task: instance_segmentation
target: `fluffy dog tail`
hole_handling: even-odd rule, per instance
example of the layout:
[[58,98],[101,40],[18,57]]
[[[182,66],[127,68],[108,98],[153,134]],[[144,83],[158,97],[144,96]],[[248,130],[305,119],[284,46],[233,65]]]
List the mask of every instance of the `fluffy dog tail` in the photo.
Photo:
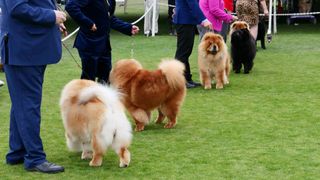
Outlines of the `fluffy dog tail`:
[[99,84],[94,85],[96,86],[91,86],[83,89],[80,93],[78,102],[81,104],[84,104],[88,102],[94,98],[98,98],[104,105],[109,106],[113,105],[114,104],[119,104],[120,102],[119,98],[121,95],[118,91],[110,87],[101,85]]
[[185,79],[183,74],[185,69],[184,64],[177,60],[173,59],[164,59],[166,60],[162,60],[162,62],[158,66],[165,75],[169,85],[171,87],[174,89],[178,89],[182,87],[185,87]]

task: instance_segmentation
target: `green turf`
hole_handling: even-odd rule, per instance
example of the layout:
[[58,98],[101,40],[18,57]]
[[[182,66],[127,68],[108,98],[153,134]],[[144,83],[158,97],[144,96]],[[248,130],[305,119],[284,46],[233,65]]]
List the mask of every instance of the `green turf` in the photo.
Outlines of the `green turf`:
[[[248,75],[231,73],[230,82],[223,90],[205,90],[201,88],[189,89],[179,117],[177,126],[173,129],[163,129],[162,125],[156,125],[152,122],[140,133],[134,132],[133,142],[130,148],[132,155],[132,161],[129,167],[124,169],[118,168],[118,159],[113,151],[109,151],[104,158],[103,166],[99,168],[92,168],[88,166],[89,162],[80,160],[80,154],[69,152],[66,147],[63,128],[58,105],[61,88],[69,81],[79,77],[80,70],[68,52],[64,49],[62,59],[58,65],[49,65],[46,73],[43,94],[41,134],[48,160],[62,165],[66,168],[66,172],[55,175],[48,175],[37,173],[29,173],[24,170],[22,165],[10,166],[5,164],[5,155],[8,150],[8,141],[10,101],[6,86],[0,88],[0,179],[7,179],[319,179],[320,157],[319,153],[320,145],[320,122],[320,97],[319,93],[320,85],[320,44],[319,25],[301,24],[297,26],[279,25],[278,34],[274,36],[271,44],[267,44],[267,50],[259,49],[252,72]],[[156,68],[161,58],[173,57],[176,49],[176,38],[167,35],[166,20],[163,16],[160,21],[161,25],[160,34],[153,38],[146,38],[141,34],[135,37],[129,37],[113,32],[111,36],[114,62],[119,59],[133,57],[137,59],[147,68],[152,69]],[[199,80],[196,61],[197,53],[195,45],[194,52],[190,59],[194,79]],[[118,13],[123,18],[133,22],[139,15]],[[65,43],[71,50],[73,41],[72,39]],[[72,49],[72,54],[79,60],[76,50]],[[4,80],[4,74],[0,73],[0,79]]]

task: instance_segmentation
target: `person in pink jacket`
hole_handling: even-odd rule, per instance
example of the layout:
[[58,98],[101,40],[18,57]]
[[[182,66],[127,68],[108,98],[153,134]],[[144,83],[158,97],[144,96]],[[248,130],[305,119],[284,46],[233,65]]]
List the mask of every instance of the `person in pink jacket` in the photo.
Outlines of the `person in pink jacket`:
[[[213,27],[215,33],[221,34],[222,27],[222,23],[225,22],[230,23],[235,20],[237,20],[237,17],[229,14],[224,10],[224,1],[222,0],[199,0],[199,5],[201,10],[208,20],[212,23]],[[205,33],[209,31],[210,30],[203,28],[205,27],[198,27],[200,39],[202,39],[202,37]]]

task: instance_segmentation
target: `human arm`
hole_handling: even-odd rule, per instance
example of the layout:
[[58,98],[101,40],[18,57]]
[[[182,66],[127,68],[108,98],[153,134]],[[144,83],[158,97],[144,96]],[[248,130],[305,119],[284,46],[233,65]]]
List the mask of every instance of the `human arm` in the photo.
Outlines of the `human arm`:
[[191,11],[189,11],[192,15],[197,21],[198,24],[204,23],[203,22],[206,18],[202,12],[199,6],[199,4],[197,0],[186,0],[188,6],[190,10]]
[[111,16],[110,18],[110,22],[111,28],[124,34],[128,35],[132,35],[132,31],[133,25],[127,22],[125,22],[122,20],[114,16]]
[[262,6],[265,17],[266,16],[270,15],[269,14],[268,7],[267,9],[266,1],[264,0],[260,0],[260,5]]
[[93,30],[94,23],[92,20],[82,13],[81,9],[89,4],[90,0],[69,0],[65,8],[66,10],[73,19],[81,26],[83,26],[89,29]]
[[229,23],[235,19],[235,17],[225,12],[223,8],[222,10],[220,7],[220,2],[221,4],[220,0],[207,0],[209,8],[209,13],[217,19],[224,21]]
[[8,13],[13,17],[22,21],[26,22],[40,25],[51,26],[56,24],[56,14],[54,10],[54,6],[52,9],[39,7],[39,6],[31,6],[28,0],[6,0]]

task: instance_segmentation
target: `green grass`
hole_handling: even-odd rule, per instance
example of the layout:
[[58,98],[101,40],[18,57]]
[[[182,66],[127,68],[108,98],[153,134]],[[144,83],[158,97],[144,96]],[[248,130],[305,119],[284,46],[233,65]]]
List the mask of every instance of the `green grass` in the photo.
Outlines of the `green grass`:
[[[89,162],[80,160],[80,154],[69,152],[66,147],[63,128],[58,105],[60,92],[64,85],[72,79],[79,78],[80,70],[68,52],[64,50],[62,59],[59,64],[48,66],[45,79],[43,96],[41,134],[48,160],[64,166],[67,172],[54,175],[26,172],[22,165],[10,166],[5,164],[5,155],[8,150],[8,141],[10,101],[6,86],[0,88],[0,179],[162,179],[319,179],[320,157],[319,151],[320,147],[320,100],[320,70],[320,44],[319,25],[301,24],[297,26],[279,25],[278,34],[274,36],[271,44],[267,44],[267,51],[259,48],[253,70],[249,75],[231,73],[230,84],[222,90],[205,90],[201,88],[189,89],[179,117],[177,126],[173,129],[163,129],[162,125],[156,125],[152,122],[140,133],[134,132],[134,138],[130,150],[132,154],[132,162],[129,167],[124,169],[118,168],[118,159],[113,151],[109,151],[104,158],[103,166],[99,168],[92,168],[88,166]],[[156,68],[161,58],[173,57],[176,49],[176,38],[167,35],[165,15],[162,13],[160,34],[152,38],[146,38],[141,34],[135,37],[129,37],[113,32],[111,36],[113,51],[113,62],[119,59],[133,57],[137,59],[147,68],[152,69]],[[194,79],[199,80],[196,61],[198,40],[196,40],[193,54],[190,59]],[[128,14],[118,13],[121,17],[131,22],[137,19],[139,13],[132,14],[129,10]],[[72,48],[73,39],[66,42],[69,48]],[[72,49],[73,55],[79,60],[76,50]],[[0,73],[0,79],[4,80],[4,74]]]

